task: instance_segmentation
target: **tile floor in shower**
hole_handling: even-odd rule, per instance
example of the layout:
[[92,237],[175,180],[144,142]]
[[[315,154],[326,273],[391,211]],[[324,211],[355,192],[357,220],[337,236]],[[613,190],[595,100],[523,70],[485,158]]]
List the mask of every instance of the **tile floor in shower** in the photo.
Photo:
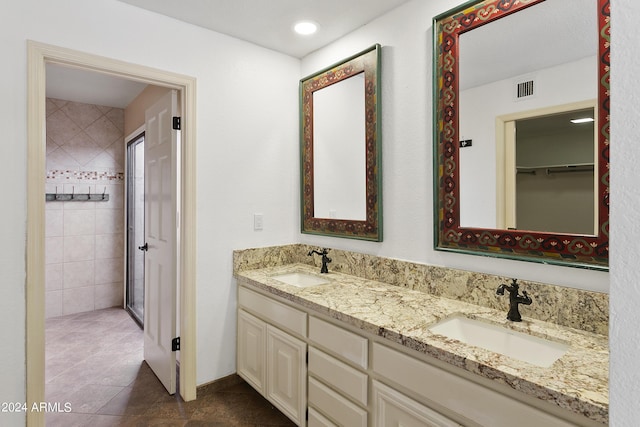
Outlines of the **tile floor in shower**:
[[46,319],[46,402],[59,403],[62,410],[68,402],[71,412],[51,412],[46,415],[46,425],[55,427],[88,426],[94,427],[113,426],[292,426],[295,425],[236,375],[198,389],[198,400],[186,403],[178,397],[169,395],[143,360],[143,332],[125,310],[113,308],[97,311]]

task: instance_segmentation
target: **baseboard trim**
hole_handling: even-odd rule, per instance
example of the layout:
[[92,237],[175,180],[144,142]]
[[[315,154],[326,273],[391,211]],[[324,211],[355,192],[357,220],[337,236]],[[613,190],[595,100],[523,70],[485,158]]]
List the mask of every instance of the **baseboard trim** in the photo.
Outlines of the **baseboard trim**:
[[235,373],[232,374],[227,376],[199,386],[198,385],[196,391],[197,395],[204,394],[204,393],[213,392],[243,383],[245,381]]

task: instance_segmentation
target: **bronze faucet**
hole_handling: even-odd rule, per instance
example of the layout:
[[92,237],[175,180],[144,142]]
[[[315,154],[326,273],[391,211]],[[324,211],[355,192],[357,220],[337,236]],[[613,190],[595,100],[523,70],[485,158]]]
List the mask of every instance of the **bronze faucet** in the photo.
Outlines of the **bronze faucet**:
[[322,252],[320,252],[316,250],[309,251],[308,256],[312,256],[314,253],[322,256],[322,264],[320,273],[328,273],[328,269],[327,264],[331,262],[332,260],[327,255],[330,249],[326,248],[322,248]]
[[519,287],[517,283],[517,279],[512,279],[511,285],[502,284],[498,288],[496,292],[497,295],[504,295],[504,291],[507,290],[509,293],[509,297],[510,307],[507,315],[507,319],[511,321],[520,322],[522,319],[518,309],[519,304],[529,305],[532,303],[532,299],[528,296],[526,291],[523,291],[523,295],[518,295]]

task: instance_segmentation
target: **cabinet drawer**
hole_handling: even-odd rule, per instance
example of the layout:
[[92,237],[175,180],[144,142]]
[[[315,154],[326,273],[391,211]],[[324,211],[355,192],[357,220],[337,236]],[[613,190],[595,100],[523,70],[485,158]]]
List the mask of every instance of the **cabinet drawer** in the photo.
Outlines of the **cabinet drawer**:
[[330,414],[331,418],[339,425],[353,427],[367,427],[367,412],[313,378],[310,376],[308,387],[308,399],[309,405],[314,407],[325,414]]
[[375,410],[373,414],[373,427],[380,427],[407,426],[418,427],[463,427],[459,424],[454,422],[425,406],[407,397],[395,390],[379,382],[374,380],[372,388],[373,390],[373,399]]
[[367,405],[367,375],[317,349],[309,347],[309,361],[308,368],[309,372],[321,379],[326,383],[331,385],[342,393],[365,406]]
[[337,427],[335,424],[323,416],[312,408],[308,408],[308,422],[307,427]]
[[307,321],[307,313],[293,308],[241,286],[238,295],[238,304],[261,317],[269,323],[274,324],[288,330],[301,336],[306,337]]
[[474,382],[382,345],[374,342],[372,352],[372,367],[375,372],[431,401],[441,405],[481,425],[496,427],[510,427],[514,425],[521,427],[557,426],[566,427],[574,425],[540,410],[488,388],[482,386]]
[[343,358],[367,370],[368,362],[368,340],[360,336],[332,324],[311,316],[309,317],[309,338],[338,356]]

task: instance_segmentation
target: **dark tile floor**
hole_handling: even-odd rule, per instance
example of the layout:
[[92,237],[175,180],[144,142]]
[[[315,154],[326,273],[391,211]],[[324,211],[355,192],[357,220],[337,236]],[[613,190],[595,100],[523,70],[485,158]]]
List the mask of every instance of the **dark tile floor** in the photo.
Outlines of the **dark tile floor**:
[[113,308],[91,312],[48,319],[46,325],[46,402],[57,404],[63,409],[69,404],[71,412],[49,412],[46,416],[46,425],[55,427],[88,426],[95,427],[116,426],[294,426],[292,422],[237,376],[232,376],[215,383],[198,388],[198,399],[191,402],[185,402],[176,395],[170,396],[143,360],[143,332],[123,309]]

